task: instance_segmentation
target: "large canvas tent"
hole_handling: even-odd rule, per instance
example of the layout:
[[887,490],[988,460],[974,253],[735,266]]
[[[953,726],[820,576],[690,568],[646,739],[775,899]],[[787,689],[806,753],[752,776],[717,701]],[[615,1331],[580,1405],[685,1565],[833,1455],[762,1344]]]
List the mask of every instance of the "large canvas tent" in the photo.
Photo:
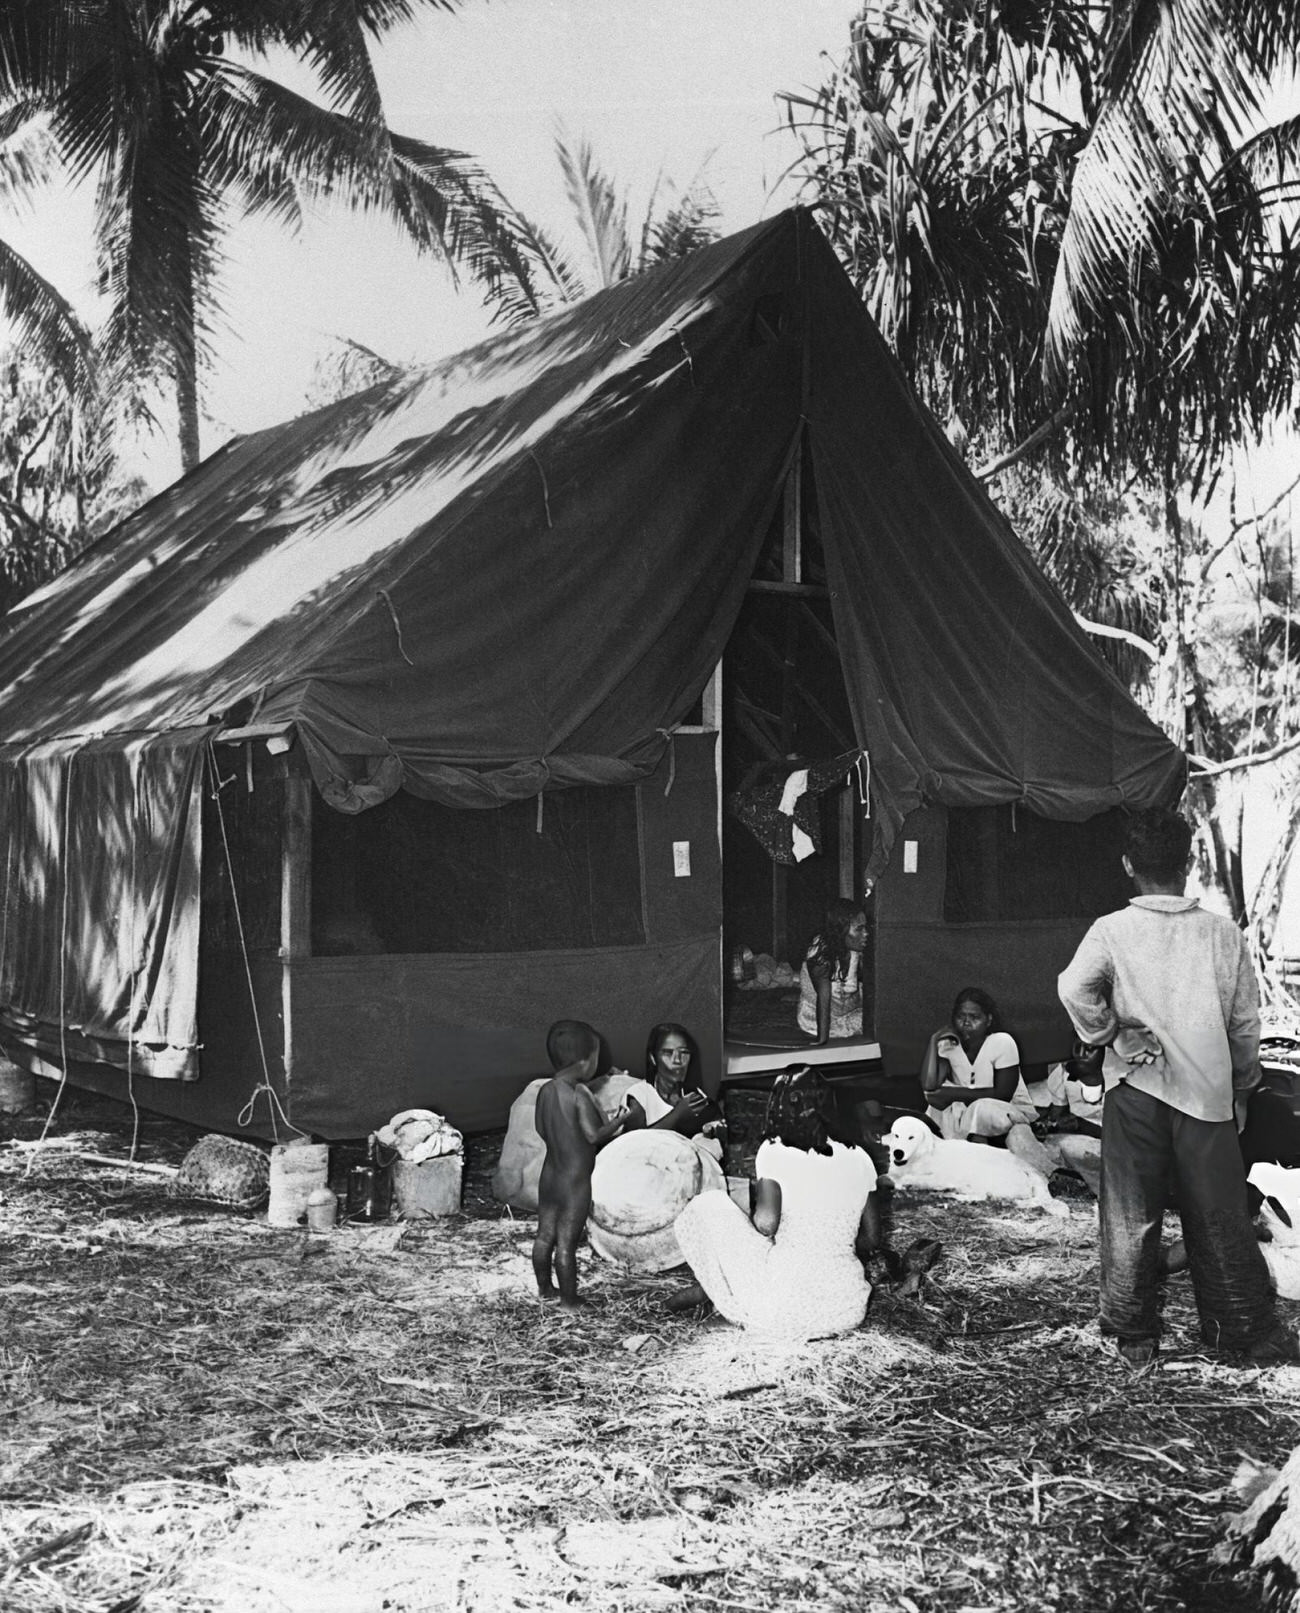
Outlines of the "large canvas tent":
[[[232,441],[12,611],[0,643],[0,772],[6,891],[0,938],[0,1042],[11,1056],[222,1129],[268,1130],[268,1111],[247,1101],[266,1082],[297,1126],[328,1136],[356,1135],[409,1103],[431,1103],[466,1125],[494,1123],[524,1078],[539,1069],[545,1024],[564,1013],[590,1018],[631,1065],[648,1024],[666,1016],[693,1024],[714,1073],[721,1059],[723,877],[717,672],[755,588],[811,609],[826,665],[804,677],[804,698],[842,733],[861,798],[842,863],[880,875],[876,1018],[887,1053],[906,1064],[933,1015],[933,987],[988,951],[977,904],[954,914],[937,874],[958,813],[970,848],[1022,841],[1019,824],[1097,826],[1120,810],[1176,798],[1184,760],[1124,693],[901,375],[822,235],[795,210],[521,330],[282,426]],[[1096,910],[1095,889],[1002,927],[1023,1008],[1045,1018],[1044,922],[1058,951]],[[1079,851],[1039,835],[1038,861]],[[785,721],[770,747],[807,742]],[[903,827],[907,869],[890,853]]]

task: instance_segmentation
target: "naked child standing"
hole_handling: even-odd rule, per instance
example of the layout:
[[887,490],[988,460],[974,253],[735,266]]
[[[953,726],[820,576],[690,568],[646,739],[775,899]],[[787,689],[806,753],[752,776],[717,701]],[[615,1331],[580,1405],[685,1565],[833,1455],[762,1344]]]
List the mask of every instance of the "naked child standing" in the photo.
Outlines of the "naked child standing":
[[531,1257],[540,1297],[545,1300],[559,1299],[565,1306],[578,1306],[576,1252],[591,1206],[591,1184],[596,1152],[623,1129],[627,1118],[626,1108],[607,1123],[587,1087],[596,1074],[600,1056],[600,1038],[589,1024],[574,1020],[560,1020],[551,1027],[547,1040],[548,1057],[556,1074],[538,1093],[534,1123],[547,1148],[538,1183],[538,1228]]

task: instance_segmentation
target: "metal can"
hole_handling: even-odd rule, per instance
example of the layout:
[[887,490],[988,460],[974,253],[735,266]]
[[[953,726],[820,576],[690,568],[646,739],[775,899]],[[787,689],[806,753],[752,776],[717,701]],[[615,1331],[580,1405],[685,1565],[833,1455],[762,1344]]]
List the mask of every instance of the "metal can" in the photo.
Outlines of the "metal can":
[[372,1163],[354,1165],[349,1172],[347,1186],[347,1216],[349,1220],[366,1223],[386,1220],[389,1215],[391,1200],[391,1182],[388,1170]]
[[314,1189],[307,1199],[306,1211],[308,1228],[316,1233],[331,1230],[336,1224],[338,1206],[336,1196],[328,1187]]

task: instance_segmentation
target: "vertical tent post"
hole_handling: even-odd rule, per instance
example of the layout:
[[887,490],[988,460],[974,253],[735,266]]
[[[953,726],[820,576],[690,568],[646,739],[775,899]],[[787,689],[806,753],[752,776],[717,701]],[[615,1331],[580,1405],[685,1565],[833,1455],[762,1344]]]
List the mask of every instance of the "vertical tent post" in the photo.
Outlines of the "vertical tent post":
[[299,757],[290,754],[285,778],[281,824],[281,937],[283,1041],[286,1084],[291,1086],[294,1050],[292,1027],[292,963],[311,956],[311,839],[312,783]]
[[839,878],[838,893],[842,898],[851,899],[855,897],[855,860],[857,816],[855,794],[852,784],[839,791],[838,810],[838,836]]
[[[799,584],[802,580],[802,439],[796,447],[784,487],[783,508],[782,580],[785,584]],[[794,738],[794,674],[798,656],[799,626],[794,600],[784,600],[785,625],[780,698],[780,747],[783,758],[791,752]],[[774,861],[772,875],[772,955],[780,961],[788,957],[788,867],[783,863]]]

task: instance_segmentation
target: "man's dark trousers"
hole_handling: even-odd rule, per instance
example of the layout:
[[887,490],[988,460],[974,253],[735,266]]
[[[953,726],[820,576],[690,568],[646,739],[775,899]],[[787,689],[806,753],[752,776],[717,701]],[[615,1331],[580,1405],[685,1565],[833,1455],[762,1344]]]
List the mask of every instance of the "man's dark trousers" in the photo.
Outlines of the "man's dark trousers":
[[1245,1173],[1234,1121],[1212,1122],[1193,1118],[1123,1081],[1108,1093],[1103,1114],[1101,1176],[1101,1323],[1103,1332],[1127,1339],[1155,1339],[1158,1334],[1157,1286],[1163,1212],[1169,1202],[1178,1206],[1203,1339],[1217,1350],[1240,1351],[1268,1335],[1277,1323],[1266,1264],[1248,1215]]

